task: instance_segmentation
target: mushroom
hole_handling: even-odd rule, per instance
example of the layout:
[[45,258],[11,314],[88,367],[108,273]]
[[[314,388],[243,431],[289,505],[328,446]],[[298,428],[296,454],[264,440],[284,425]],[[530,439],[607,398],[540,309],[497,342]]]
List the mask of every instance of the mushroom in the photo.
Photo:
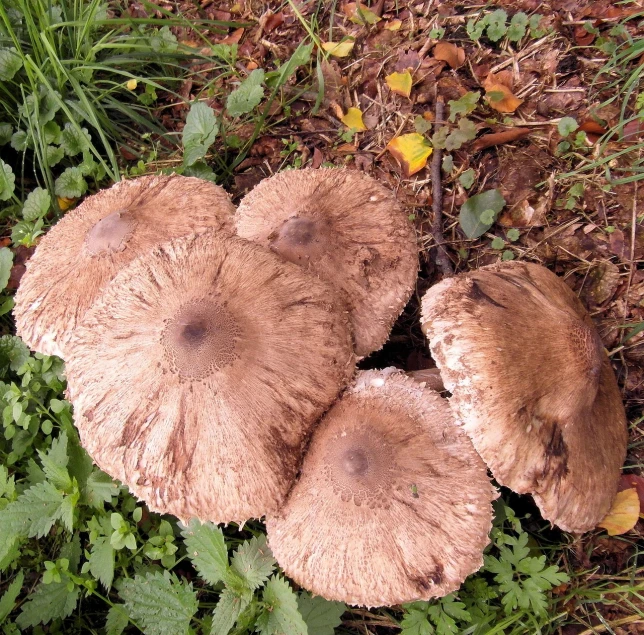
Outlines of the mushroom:
[[121,182],[88,198],[74,210],[66,214],[44,237],[30,260],[15,297],[16,303],[14,310],[17,332],[29,346],[41,353],[65,356],[67,343],[77,323],[92,304],[103,286],[126,264],[162,241],[211,228],[227,228],[231,232],[234,207],[223,189],[205,180],[174,175],[170,176],[148,176]]
[[422,302],[422,327],[447,388],[452,394],[451,403],[475,447],[499,483],[519,493],[531,493],[545,518],[567,531],[584,532],[594,527],[606,514],[617,491],[618,479],[626,453],[627,433],[625,412],[614,373],[593,322],[573,292],[561,279],[542,266],[511,261],[486,267],[442,281],[428,290]]
[[357,171],[342,169],[306,169],[285,171],[263,181],[242,200],[237,210],[236,223],[238,235],[272,249],[286,260],[299,264],[341,289],[350,312],[357,354],[362,357],[380,348],[386,340],[393,324],[409,299],[417,278],[418,258],[415,230],[391,192],[373,179]]
[[269,545],[280,566],[296,583],[323,597],[356,605],[381,606],[441,596],[457,589],[465,578],[480,568],[491,525],[494,493],[485,466],[456,422],[448,404],[440,395],[395,369],[359,372],[353,385],[338,400],[316,428],[302,466],[301,474],[282,509],[266,517]]
[[135,495],[146,500],[151,509],[186,519],[193,517],[216,522],[240,522],[275,510],[286,494],[298,470],[303,445],[315,420],[323,414],[354,371],[354,359],[348,321],[329,286],[253,243],[211,232],[180,238],[157,247],[130,264],[116,275],[80,322],[71,341],[67,366],[68,390],[83,445],[102,470],[128,485]]

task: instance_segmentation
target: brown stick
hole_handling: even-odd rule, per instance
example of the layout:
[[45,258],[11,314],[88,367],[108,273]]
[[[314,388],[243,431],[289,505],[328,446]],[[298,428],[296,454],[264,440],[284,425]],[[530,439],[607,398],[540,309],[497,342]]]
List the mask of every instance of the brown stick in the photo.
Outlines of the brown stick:
[[[450,277],[454,275],[454,270],[446,250],[444,242],[442,224],[442,186],[441,179],[442,157],[442,151],[438,148],[434,148],[431,166],[432,190],[432,200],[433,219],[431,225],[431,232],[435,245],[435,259],[437,265],[445,277]],[[438,133],[444,121],[444,102],[442,97],[438,96],[436,100],[435,117],[435,132]]]

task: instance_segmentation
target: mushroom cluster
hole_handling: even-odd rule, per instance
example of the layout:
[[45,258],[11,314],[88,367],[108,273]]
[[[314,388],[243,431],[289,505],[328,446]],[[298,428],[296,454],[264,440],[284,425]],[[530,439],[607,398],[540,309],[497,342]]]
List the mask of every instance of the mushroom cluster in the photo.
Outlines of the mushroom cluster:
[[[498,494],[488,475],[488,467],[499,484],[533,495],[545,518],[565,529],[581,532],[594,526],[606,512],[615,493],[626,444],[625,415],[614,375],[592,322],[568,286],[542,266],[510,263],[464,274],[434,285],[423,298],[422,326],[440,370],[413,377],[397,369],[355,372],[356,362],[381,347],[415,287],[418,265],[415,230],[391,191],[366,175],[346,169],[308,169],[283,172],[263,181],[234,208],[225,192],[211,182],[179,176],[144,177],[120,183],[87,199],[43,237],[20,284],[14,309],[18,333],[38,352],[61,355],[67,363],[68,390],[82,444],[104,471],[123,482],[154,511],[222,523],[265,517],[269,543],[280,565],[297,583],[326,598],[374,607],[446,595],[480,567],[492,520],[492,501]],[[449,401],[440,395],[443,385],[452,393]]]

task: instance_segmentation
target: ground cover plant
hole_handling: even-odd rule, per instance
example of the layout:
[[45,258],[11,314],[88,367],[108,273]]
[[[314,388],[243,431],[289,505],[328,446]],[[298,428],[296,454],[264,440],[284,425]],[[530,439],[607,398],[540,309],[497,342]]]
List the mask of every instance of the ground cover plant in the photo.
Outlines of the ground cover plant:
[[[333,631],[430,633],[637,633],[644,623],[641,523],[574,536],[550,529],[527,500],[503,491],[484,567],[456,593],[439,600],[369,611],[311,597],[282,576],[267,548],[261,523],[243,526],[181,525],[174,518],[155,515],[91,463],[77,441],[61,360],[32,354],[12,332],[12,295],[39,235],[82,196],[124,175],[173,171],[218,181],[238,198],[271,172],[304,166],[343,165],[367,171],[396,191],[417,226],[423,261],[417,297],[439,278],[432,227],[432,163],[437,158],[443,196],[441,237],[454,268],[464,270],[506,258],[542,262],[564,277],[592,312],[617,371],[632,427],[624,488],[641,492],[644,305],[644,238],[641,176],[643,99],[641,85],[642,19],[636,3],[502,1],[474,8],[459,3],[331,2],[127,2],[11,0],[0,5],[0,208],[3,232],[0,253],[0,393],[3,429],[0,442],[0,616],[3,632],[85,632],[329,634]],[[394,365],[411,371],[432,365],[418,325],[418,301],[413,299],[383,350],[364,360],[363,367]],[[445,103],[445,117],[435,120],[439,96]]]

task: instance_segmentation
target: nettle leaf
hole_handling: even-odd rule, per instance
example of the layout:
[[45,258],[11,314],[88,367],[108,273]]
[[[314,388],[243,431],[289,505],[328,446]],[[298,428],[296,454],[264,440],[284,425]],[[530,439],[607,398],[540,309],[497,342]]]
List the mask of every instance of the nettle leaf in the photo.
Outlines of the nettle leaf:
[[471,197],[462,205],[459,217],[459,222],[467,238],[472,239],[478,238],[486,232],[494,223],[498,215],[505,205],[505,201],[499,189],[495,189],[486,191]]
[[38,449],[38,454],[40,458],[46,478],[59,489],[65,490],[70,488],[72,484],[67,468],[68,461],[67,448],[67,434],[63,431],[58,437],[53,440],[50,448],[46,454]]
[[0,290],[5,289],[9,281],[10,276],[13,263],[13,254],[10,249],[4,247],[0,249]]
[[23,66],[22,58],[14,47],[9,48],[0,48],[0,81],[10,81]]
[[84,178],[81,170],[77,167],[69,167],[55,180],[55,192],[57,196],[65,198],[79,198],[87,191],[88,187],[87,183]]
[[244,542],[236,551],[231,560],[231,569],[237,573],[246,583],[252,591],[262,586],[273,572],[276,562],[267,544],[265,534],[258,537],[254,537],[249,541]]
[[0,159],[0,201],[6,201],[13,195],[15,188],[15,176],[11,167]]
[[61,146],[67,156],[74,156],[83,152],[89,150],[91,139],[88,130],[85,128],[80,128],[69,123],[66,123],[61,135]]
[[249,605],[249,599],[245,597],[240,597],[228,588],[225,588],[221,593],[213,614],[212,623],[210,635],[227,635],[232,629],[241,613]]
[[17,534],[28,537],[36,537],[41,538],[45,536],[63,512],[64,495],[50,483],[45,481],[32,487],[27,490],[0,512],[0,535]]
[[312,597],[308,592],[301,592],[298,598],[298,609],[307,626],[308,635],[333,635],[334,631],[342,622],[341,617],[347,608],[345,604],[341,602],[329,601],[320,596]]
[[10,142],[13,131],[13,127],[8,123],[0,123],[0,146],[5,145]]
[[89,559],[89,569],[92,575],[100,581],[108,591],[110,589],[114,578],[114,557],[115,551],[110,543],[109,539],[105,537],[98,537],[93,547]]
[[188,633],[191,619],[198,609],[197,598],[191,583],[181,583],[176,575],[164,571],[163,575],[159,572],[136,575],[134,579],[126,579],[121,582],[120,594],[124,601],[127,610],[132,619],[139,623],[147,635],[177,635]]
[[465,116],[474,111],[479,102],[481,94],[480,91],[476,91],[467,93],[457,100],[450,100],[448,103],[450,110],[449,121],[454,122],[457,116]]
[[240,85],[237,89],[230,93],[227,99],[226,105],[226,109],[229,115],[233,117],[237,117],[250,112],[260,103],[264,95],[264,91],[262,84],[264,81],[264,69],[255,69],[250,74]]
[[123,605],[114,604],[108,611],[105,627],[106,635],[121,635],[129,623],[128,615]]
[[219,131],[219,124],[212,108],[202,102],[195,102],[191,107],[186,119],[186,123],[183,130],[182,139],[184,150],[184,166],[191,166],[200,159],[203,158],[214,141]]
[[21,569],[16,577],[7,589],[0,600],[0,625],[14,609],[16,600],[20,593],[24,579],[24,575],[22,569]]
[[30,222],[43,217],[48,213],[51,203],[51,196],[47,190],[39,187],[37,187],[30,192],[23,206],[22,213],[24,219]]
[[188,555],[202,578],[212,585],[226,579],[229,574],[228,553],[223,534],[220,528],[210,523],[202,524],[194,518],[187,528],[182,531]]
[[261,635],[307,635],[307,626],[298,610],[297,597],[286,580],[278,576],[274,576],[267,583],[264,589],[262,598],[265,605],[265,609],[257,620],[256,628]]
[[119,489],[118,485],[114,482],[110,476],[98,469],[94,469],[88,477],[85,485],[82,490],[83,502],[88,505],[96,509],[102,510],[104,507],[104,503],[110,503],[113,496],[118,495]]
[[66,581],[50,583],[46,585],[41,583],[23,606],[22,611],[15,621],[21,629],[35,626],[41,623],[47,623],[55,619],[69,617],[76,607],[80,592],[78,587],[69,592]]

